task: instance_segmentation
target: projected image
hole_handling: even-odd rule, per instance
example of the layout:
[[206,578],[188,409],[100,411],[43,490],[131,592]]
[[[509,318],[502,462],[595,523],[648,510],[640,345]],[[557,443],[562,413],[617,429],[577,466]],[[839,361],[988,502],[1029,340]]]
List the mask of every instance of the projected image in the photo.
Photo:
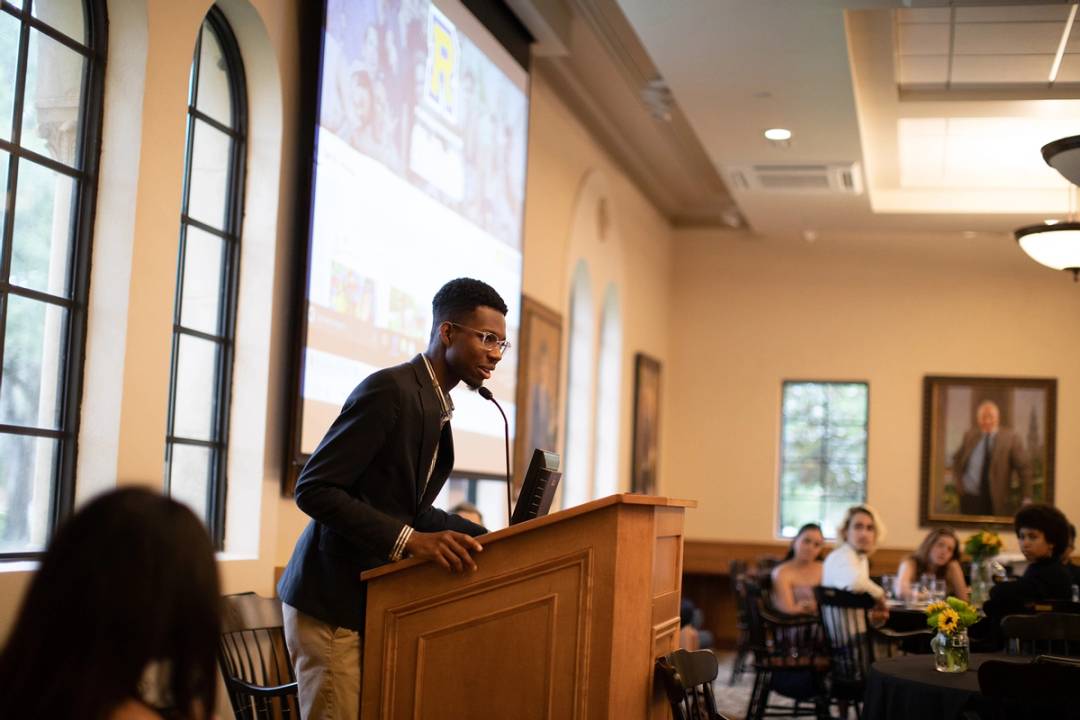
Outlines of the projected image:
[[[309,275],[307,334],[304,358],[301,452],[311,452],[354,386],[375,370],[405,361],[427,347],[431,321],[430,299],[445,281],[458,276],[478,277],[496,287],[511,309],[506,322],[512,343],[517,339],[521,282],[521,240],[526,160],[528,102],[525,73],[457,1],[431,3],[426,0],[327,0]],[[463,387],[454,392],[455,467],[459,472],[502,473],[502,421],[493,407]],[[488,384],[512,418],[517,361],[511,350]]]

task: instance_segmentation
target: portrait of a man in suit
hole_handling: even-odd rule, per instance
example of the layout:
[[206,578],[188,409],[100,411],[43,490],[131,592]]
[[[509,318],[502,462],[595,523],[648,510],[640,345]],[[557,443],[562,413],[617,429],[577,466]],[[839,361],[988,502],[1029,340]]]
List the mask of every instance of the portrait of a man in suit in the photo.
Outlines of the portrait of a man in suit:
[[959,499],[960,513],[967,515],[986,515],[1007,516],[1016,513],[1015,502],[1009,502],[1009,489],[1014,475],[1018,478],[1021,491],[1021,504],[1032,500],[1032,467],[1029,455],[1022,438],[1012,430],[1000,426],[1000,409],[994,401],[984,400],[977,408],[974,426],[965,433],[963,440],[953,459],[954,482]]
[[1056,426],[1056,378],[963,376],[925,376],[923,388],[923,427],[920,500],[920,523],[923,527],[945,524],[955,527],[985,527],[989,524],[1010,524],[1015,513],[1027,503],[1053,503]]

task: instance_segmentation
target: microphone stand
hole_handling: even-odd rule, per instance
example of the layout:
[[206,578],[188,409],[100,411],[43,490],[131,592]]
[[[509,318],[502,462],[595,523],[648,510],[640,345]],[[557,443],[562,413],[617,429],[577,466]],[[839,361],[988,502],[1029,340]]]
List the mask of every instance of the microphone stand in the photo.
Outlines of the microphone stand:
[[501,414],[504,421],[504,439],[506,480],[507,496],[507,526],[510,525],[512,514],[512,484],[510,470],[510,457],[509,434],[508,420],[505,413],[488,388],[481,386],[476,390],[483,398],[492,402]]

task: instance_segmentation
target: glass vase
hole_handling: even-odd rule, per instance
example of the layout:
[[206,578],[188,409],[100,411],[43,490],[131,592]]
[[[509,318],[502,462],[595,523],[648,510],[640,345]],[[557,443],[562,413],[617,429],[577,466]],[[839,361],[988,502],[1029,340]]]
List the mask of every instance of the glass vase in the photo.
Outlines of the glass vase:
[[967,671],[969,664],[969,640],[966,630],[960,630],[950,636],[940,631],[931,641],[931,646],[935,661],[935,669],[940,672],[954,673]]
[[971,568],[970,603],[977,608],[981,608],[988,598],[990,589],[992,585],[992,557],[973,560]]

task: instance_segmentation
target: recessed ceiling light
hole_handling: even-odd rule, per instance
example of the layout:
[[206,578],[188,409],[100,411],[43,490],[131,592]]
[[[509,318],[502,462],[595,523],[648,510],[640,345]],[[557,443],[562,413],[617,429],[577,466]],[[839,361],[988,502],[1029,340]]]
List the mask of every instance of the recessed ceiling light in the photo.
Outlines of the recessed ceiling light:
[[786,141],[791,139],[792,133],[789,129],[783,128],[771,128],[764,131],[765,138],[772,141]]
[[1045,225],[1055,225],[1059,223],[1061,221],[1058,219],[1044,219],[1044,221],[1043,221]]

